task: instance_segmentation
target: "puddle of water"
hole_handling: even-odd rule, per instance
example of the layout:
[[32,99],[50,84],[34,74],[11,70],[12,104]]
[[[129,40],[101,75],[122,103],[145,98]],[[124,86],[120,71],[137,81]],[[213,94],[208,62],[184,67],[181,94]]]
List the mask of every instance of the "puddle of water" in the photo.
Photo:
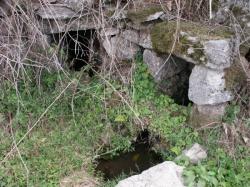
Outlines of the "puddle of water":
[[122,174],[131,175],[131,173],[135,174],[147,169],[159,163],[163,162],[163,160],[160,154],[155,153],[155,152],[150,150],[151,147],[149,143],[147,138],[139,138],[135,144],[134,145],[134,151],[130,152],[124,153],[110,160],[100,159],[96,168],[96,171],[101,171],[104,175],[104,179],[111,179],[117,177]]

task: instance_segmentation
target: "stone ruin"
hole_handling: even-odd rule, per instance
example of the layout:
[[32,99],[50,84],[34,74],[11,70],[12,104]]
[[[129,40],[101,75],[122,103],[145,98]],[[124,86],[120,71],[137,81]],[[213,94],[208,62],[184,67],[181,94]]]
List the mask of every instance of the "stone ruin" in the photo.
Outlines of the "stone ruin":
[[[73,55],[77,53],[77,57],[70,57],[78,59],[74,65],[75,69],[80,69],[82,65],[80,61],[89,61],[90,49],[99,54],[99,60],[108,62],[119,61],[129,61],[133,60],[139,51],[143,51],[143,61],[148,67],[151,74],[161,90],[175,99],[177,103],[185,105],[193,102],[193,109],[191,120],[194,125],[202,126],[220,120],[224,113],[228,102],[232,101],[235,96],[235,92],[241,85],[246,83],[247,78],[243,70],[239,67],[239,63],[243,61],[249,66],[246,56],[249,52],[249,47],[245,45],[244,52],[237,56],[237,46],[240,42],[241,38],[236,36],[228,26],[203,24],[184,21],[182,20],[177,21],[175,14],[172,14],[167,0],[158,5],[157,1],[145,1],[135,0],[131,3],[124,1],[114,1],[108,0],[103,2],[87,0],[48,0],[38,1],[32,0],[30,5],[34,13],[39,24],[39,29],[47,39],[51,46],[54,43],[59,44],[64,48],[68,48],[68,53]],[[217,22],[226,21],[228,17],[225,12],[227,8],[231,6],[232,1],[225,1],[221,9],[215,13]],[[241,8],[238,16],[245,29],[250,29],[250,20],[249,11]],[[8,15],[8,10],[4,4],[0,4],[0,6],[5,6],[1,14],[2,19]],[[66,39],[59,41],[64,35]],[[73,45],[78,46],[72,50]]]

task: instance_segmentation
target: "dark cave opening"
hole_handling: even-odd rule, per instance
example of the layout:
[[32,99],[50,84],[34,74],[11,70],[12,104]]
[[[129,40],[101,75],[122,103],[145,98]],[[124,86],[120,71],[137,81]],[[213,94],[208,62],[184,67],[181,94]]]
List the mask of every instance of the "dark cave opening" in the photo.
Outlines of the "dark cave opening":
[[245,56],[245,57],[250,64],[250,49],[249,49]]
[[65,65],[70,69],[76,71],[80,71],[84,68],[88,69],[89,76],[93,76],[96,71],[98,70],[98,66],[100,65],[100,59],[98,56],[98,54],[100,46],[97,36],[96,30],[93,30],[89,29],[91,30],[87,30],[71,31],[65,32],[52,34],[50,35],[51,39],[51,45],[54,45],[59,46],[58,55],[59,58],[63,65]]
[[177,104],[185,106],[192,104],[192,101],[190,101],[188,96],[189,84],[189,78],[191,74],[192,70],[194,66],[195,65],[186,61],[182,62],[185,63],[185,67],[179,74],[179,79],[180,81],[178,87],[178,91],[174,93],[173,98]]
[[[192,104],[192,100],[191,102],[188,97],[189,83],[189,78],[191,74],[194,64],[187,61],[181,58],[171,55],[169,62],[166,63],[165,71],[166,71],[163,79],[158,84],[160,90],[164,93],[170,96],[177,104],[185,106]],[[170,76],[169,74],[175,74]]]

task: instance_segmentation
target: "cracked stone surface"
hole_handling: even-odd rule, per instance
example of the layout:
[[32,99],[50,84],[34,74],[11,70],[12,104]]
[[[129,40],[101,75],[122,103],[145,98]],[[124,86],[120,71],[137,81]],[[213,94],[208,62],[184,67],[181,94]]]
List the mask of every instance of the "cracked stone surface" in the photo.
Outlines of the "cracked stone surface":
[[200,65],[196,65],[193,69],[189,80],[189,94],[188,92],[189,99],[198,105],[210,105],[222,103],[230,101],[233,99],[233,94],[229,91],[225,90],[226,85],[225,87],[224,71],[219,71],[210,69]]

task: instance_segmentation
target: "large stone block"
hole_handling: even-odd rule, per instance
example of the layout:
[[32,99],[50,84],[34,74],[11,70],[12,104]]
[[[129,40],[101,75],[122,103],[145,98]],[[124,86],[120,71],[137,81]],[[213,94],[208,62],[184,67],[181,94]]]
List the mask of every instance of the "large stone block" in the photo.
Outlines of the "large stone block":
[[223,40],[212,40],[204,42],[204,51],[207,61],[205,65],[207,67],[218,70],[222,70],[226,68],[230,67],[233,61],[232,54],[233,56],[233,50],[232,45],[233,47],[233,41],[229,39],[225,39]]
[[162,163],[148,169],[141,173],[142,174],[132,176],[119,182],[116,187],[147,187],[145,186],[152,187],[184,187],[184,185],[182,181],[182,177],[183,167],[176,165],[174,162],[168,161]]
[[58,20],[65,19],[69,19],[79,17],[79,14],[78,14],[71,9],[67,7],[64,5],[48,5],[44,7],[40,7],[37,11],[37,14],[43,19],[54,19]]
[[229,91],[226,90],[226,86],[224,76],[224,71],[214,70],[205,67],[200,65],[196,65],[193,69],[189,80],[189,94],[188,92],[189,99],[198,105],[212,105],[222,103],[233,100],[233,94]]

